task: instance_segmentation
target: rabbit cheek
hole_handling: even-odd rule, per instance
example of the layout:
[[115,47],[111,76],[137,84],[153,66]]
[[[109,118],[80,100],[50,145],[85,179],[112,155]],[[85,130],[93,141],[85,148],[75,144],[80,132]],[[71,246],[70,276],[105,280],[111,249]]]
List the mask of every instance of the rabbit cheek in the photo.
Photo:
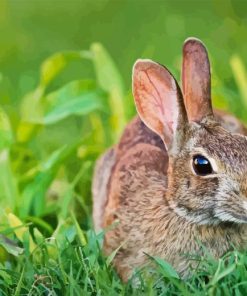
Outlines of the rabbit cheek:
[[247,223],[247,206],[246,195],[244,195],[241,186],[239,186],[238,182],[235,183],[227,181],[225,177],[220,183],[220,187],[219,192],[215,199],[216,203],[214,211],[214,215],[223,222],[234,222],[239,224],[243,223]]
[[[179,188],[173,188],[174,196],[178,197],[174,199],[170,202],[171,208],[180,216],[186,218],[187,221],[198,224],[199,225],[214,224],[220,221],[215,218],[214,214],[215,202],[215,197],[219,184],[218,178],[205,179],[196,176],[192,176],[188,175],[181,185],[181,179]],[[178,181],[178,180],[174,182],[175,185]]]

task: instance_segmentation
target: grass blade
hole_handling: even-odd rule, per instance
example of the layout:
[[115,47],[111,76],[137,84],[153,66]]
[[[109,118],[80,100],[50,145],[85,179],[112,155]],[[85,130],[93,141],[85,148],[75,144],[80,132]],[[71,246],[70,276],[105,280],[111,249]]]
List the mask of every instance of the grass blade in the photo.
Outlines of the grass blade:
[[124,88],[122,78],[114,62],[108,53],[103,46],[99,43],[93,43],[91,48],[95,70],[98,82],[101,88],[106,91],[109,95],[109,102],[111,110],[111,124],[113,129],[115,133],[114,137],[118,137],[122,131],[126,123],[125,113],[124,96]]

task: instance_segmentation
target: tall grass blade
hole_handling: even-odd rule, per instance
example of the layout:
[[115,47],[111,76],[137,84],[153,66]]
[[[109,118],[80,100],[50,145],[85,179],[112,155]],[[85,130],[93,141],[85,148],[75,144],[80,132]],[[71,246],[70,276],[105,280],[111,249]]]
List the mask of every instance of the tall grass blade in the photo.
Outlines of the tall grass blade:
[[234,55],[230,60],[230,63],[235,80],[236,83],[241,96],[242,102],[246,109],[247,107],[247,72],[243,62],[239,56],[238,55]]
[[93,61],[98,82],[101,88],[106,91],[109,95],[109,102],[111,110],[111,125],[114,131],[116,138],[121,133],[126,123],[125,113],[124,96],[125,91],[122,78],[114,62],[108,53],[103,46],[99,43],[95,43],[91,45],[91,50],[93,54]]

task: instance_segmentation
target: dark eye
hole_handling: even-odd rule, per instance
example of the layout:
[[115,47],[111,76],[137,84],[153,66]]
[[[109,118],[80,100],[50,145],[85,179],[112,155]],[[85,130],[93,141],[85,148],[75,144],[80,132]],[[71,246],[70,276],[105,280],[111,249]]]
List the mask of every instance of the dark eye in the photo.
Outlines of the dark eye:
[[212,173],[213,171],[212,167],[208,159],[205,157],[201,155],[197,155],[193,157],[193,168],[196,174],[200,176],[205,176]]

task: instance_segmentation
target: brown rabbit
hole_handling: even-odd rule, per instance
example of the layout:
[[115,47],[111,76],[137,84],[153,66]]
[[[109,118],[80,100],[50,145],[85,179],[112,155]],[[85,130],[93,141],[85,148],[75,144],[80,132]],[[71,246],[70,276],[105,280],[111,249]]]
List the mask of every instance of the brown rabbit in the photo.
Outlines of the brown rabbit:
[[182,75],[183,95],[175,79],[166,68],[150,60],[139,60],[135,63],[133,71],[133,93],[137,110],[139,115],[127,126],[119,143],[100,158],[96,166],[93,184],[94,220],[96,230],[111,225],[115,220],[120,222],[105,234],[104,251],[108,254],[121,246],[114,260],[114,264],[122,279],[126,281],[134,269],[143,265],[149,260],[146,254],[160,257],[170,262],[183,277],[188,273],[191,263],[185,254],[201,253],[198,240],[216,257],[221,256],[234,245],[241,250],[247,243],[247,137],[241,134],[246,134],[246,129],[232,116],[218,112],[213,113],[211,104],[210,83],[210,67],[207,52],[203,44],[198,39],[189,39],[184,43]]

